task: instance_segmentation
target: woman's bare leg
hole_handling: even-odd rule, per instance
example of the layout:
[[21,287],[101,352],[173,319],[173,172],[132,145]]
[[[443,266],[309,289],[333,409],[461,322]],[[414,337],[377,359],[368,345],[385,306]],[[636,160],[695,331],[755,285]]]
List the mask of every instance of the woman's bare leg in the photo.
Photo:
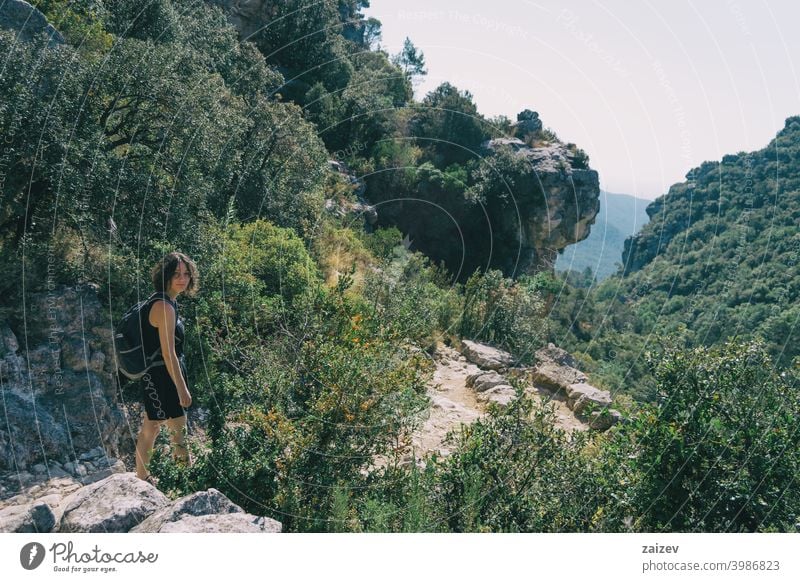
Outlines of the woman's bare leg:
[[159,432],[160,427],[163,421],[153,421],[148,419],[144,412],[142,424],[138,437],[136,447],[136,475],[141,479],[145,479],[149,476],[149,472],[147,468],[151,458],[155,442]]
[[188,465],[192,464],[185,440],[186,430],[186,415],[180,417],[169,419],[166,422],[170,435],[171,440],[173,447],[173,458],[177,461],[181,461]]

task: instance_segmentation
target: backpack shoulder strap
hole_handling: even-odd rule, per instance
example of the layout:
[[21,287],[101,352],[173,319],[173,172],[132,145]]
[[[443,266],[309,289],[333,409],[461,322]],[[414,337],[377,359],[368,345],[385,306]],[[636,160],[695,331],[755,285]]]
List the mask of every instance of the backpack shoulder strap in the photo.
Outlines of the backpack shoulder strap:
[[166,301],[173,306],[177,315],[177,303],[170,298],[166,292],[155,292],[146,300],[147,304],[151,304],[154,300],[158,299],[162,299]]

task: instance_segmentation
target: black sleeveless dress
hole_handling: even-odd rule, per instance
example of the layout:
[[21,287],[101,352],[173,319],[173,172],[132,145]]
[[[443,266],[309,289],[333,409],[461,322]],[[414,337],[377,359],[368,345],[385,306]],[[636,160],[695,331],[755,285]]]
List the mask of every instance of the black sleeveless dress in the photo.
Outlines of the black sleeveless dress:
[[[153,365],[143,377],[139,380],[141,387],[145,409],[149,420],[163,420],[185,416],[184,410],[180,404],[176,385],[169,374],[162,358],[159,362]],[[146,353],[153,353],[160,345],[160,341],[158,329],[149,323],[149,317],[152,306],[156,300],[163,299],[171,304],[176,311],[175,344],[176,353],[179,360],[181,372],[188,389],[188,378],[183,353],[185,329],[183,320],[178,314],[178,305],[165,293],[154,293],[149,299],[149,303],[141,310],[142,332],[142,337]]]

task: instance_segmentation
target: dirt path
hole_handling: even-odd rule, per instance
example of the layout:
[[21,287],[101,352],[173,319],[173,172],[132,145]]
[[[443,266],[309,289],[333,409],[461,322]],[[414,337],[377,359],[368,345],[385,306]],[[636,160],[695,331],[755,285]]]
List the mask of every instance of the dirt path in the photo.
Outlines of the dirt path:
[[[451,447],[442,443],[447,432],[461,424],[469,424],[486,413],[486,404],[478,400],[474,390],[466,386],[467,377],[482,371],[478,366],[467,361],[465,357],[454,349],[446,346],[440,346],[434,357],[436,368],[428,393],[431,400],[430,415],[424,423],[412,437],[413,449],[417,459],[433,451],[438,451],[443,457],[451,453]],[[555,404],[556,424],[569,433],[575,430],[587,430],[587,425],[576,418],[563,399],[542,388],[532,385],[528,393],[545,402],[551,401]]]

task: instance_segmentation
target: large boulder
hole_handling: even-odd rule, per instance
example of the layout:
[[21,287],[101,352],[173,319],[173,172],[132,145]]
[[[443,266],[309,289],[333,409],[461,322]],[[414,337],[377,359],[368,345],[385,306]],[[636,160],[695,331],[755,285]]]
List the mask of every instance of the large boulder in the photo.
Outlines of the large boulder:
[[188,516],[202,516],[233,513],[241,513],[242,509],[232,502],[218,490],[212,488],[206,491],[197,492],[181,498],[169,505],[158,510],[129,531],[139,533],[152,533],[161,531],[166,524],[178,521]]
[[577,368],[577,361],[567,352],[549,343],[548,347],[539,350],[535,353],[537,364],[531,372],[531,378],[534,383],[550,390],[568,392],[570,385],[588,381],[586,375]]
[[508,384],[508,380],[500,374],[494,371],[487,372],[482,372],[475,374],[469,375],[466,380],[466,386],[473,389],[477,392],[483,392],[502,384]]
[[256,516],[246,513],[231,513],[233,514],[209,515],[203,515],[199,516],[187,515],[176,521],[166,522],[158,532],[165,533],[281,533],[281,523],[269,518]]
[[[559,251],[586,238],[600,208],[599,176],[596,171],[585,167],[574,145],[557,142],[537,143],[532,148],[514,136],[491,139],[481,144],[476,156],[483,159],[473,175],[496,175],[503,180],[479,179],[473,187],[458,185],[447,179],[447,171],[426,163],[418,169],[413,197],[398,196],[394,189],[386,187],[379,173],[365,178],[369,203],[380,205],[379,226],[396,226],[413,241],[413,250],[421,251],[435,263],[444,262],[458,281],[465,282],[475,270],[498,269],[508,278],[545,270],[552,271]],[[523,119],[518,127],[524,136],[539,128],[539,120]]]
[[462,354],[471,362],[484,369],[493,370],[504,370],[514,364],[514,358],[510,353],[488,345],[467,340],[462,340]]
[[64,511],[58,528],[60,532],[73,532],[77,533],[96,532],[114,533],[127,532],[140,523],[153,512],[170,504],[168,498],[152,485],[140,479],[133,473],[123,473],[113,475],[103,480],[80,489],[64,500]]
[[587,376],[577,368],[577,360],[566,351],[550,344],[536,352],[537,366],[529,372],[534,385],[564,395],[567,407],[572,410],[576,417],[588,423],[592,429],[605,430],[623,418],[619,412],[610,408],[612,404],[612,398],[610,393],[589,384]]
[[519,138],[524,138],[529,135],[539,132],[543,129],[543,123],[539,117],[539,113],[527,109],[517,114],[517,122],[513,126],[514,133]]
[[583,416],[588,408],[601,409],[608,408],[611,404],[612,400],[609,392],[597,388],[587,383],[570,384],[567,389],[567,406],[574,411],[576,415]]
[[593,411],[590,415],[589,420],[589,426],[593,429],[602,431],[606,430],[615,424],[625,422],[620,412],[614,409],[607,408],[607,409]]
[[500,406],[508,406],[516,396],[516,392],[514,388],[507,384],[500,384],[476,395],[479,401],[498,404]]

